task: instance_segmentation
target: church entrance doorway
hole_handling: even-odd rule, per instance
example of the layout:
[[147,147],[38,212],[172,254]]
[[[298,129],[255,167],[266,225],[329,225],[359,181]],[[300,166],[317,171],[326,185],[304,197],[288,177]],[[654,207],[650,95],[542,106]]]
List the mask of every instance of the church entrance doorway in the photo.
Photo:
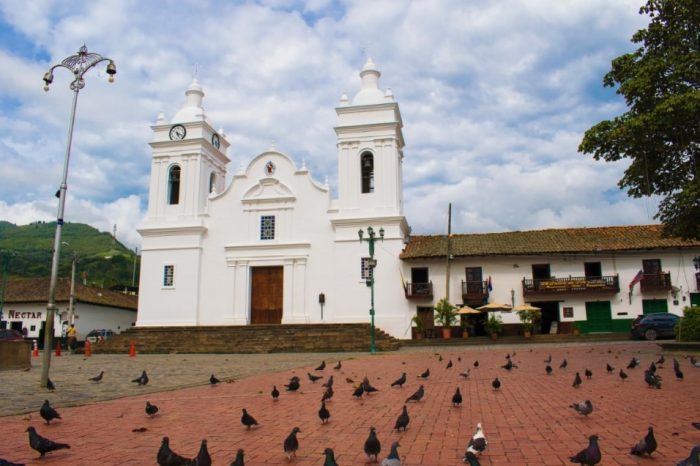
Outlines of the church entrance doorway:
[[251,324],[281,324],[283,303],[283,266],[270,266],[268,267],[252,267],[252,274],[251,301]]

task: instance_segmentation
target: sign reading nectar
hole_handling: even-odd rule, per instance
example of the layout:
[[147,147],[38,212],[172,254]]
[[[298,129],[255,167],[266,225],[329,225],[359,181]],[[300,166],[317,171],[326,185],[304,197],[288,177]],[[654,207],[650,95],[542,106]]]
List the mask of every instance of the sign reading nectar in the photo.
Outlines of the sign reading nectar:
[[274,163],[272,161],[268,161],[265,165],[264,168],[265,174],[268,176],[272,176],[274,173],[276,168]]

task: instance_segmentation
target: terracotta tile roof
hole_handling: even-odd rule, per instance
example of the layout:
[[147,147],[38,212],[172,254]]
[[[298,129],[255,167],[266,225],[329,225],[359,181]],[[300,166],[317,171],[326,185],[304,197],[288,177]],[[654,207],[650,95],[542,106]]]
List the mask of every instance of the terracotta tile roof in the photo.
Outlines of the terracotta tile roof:
[[[4,298],[6,303],[24,303],[47,302],[50,283],[50,278],[14,278],[8,280]],[[134,295],[129,295],[106,289],[85,286],[76,281],[75,288],[75,299],[79,302],[108,306],[136,311],[137,307],[138,297]],[[70,281],[66,279],[57,279],[55,299],[57,303],[68,302],[70,295]]]
[[[689,248],[700,248],[700,241],[685,241],[678,238],[665,238],[661,236],[662,225],[638,225],[586,228],[552,229],[495,233],[451,235],[451,252],[455,257],[499,255],[526,255],[625,251]],[[444,257],[446,253],[446,235],[428,235],[426,236],[411,236],[409,242],[399,257],[404,260],[421,258]]]

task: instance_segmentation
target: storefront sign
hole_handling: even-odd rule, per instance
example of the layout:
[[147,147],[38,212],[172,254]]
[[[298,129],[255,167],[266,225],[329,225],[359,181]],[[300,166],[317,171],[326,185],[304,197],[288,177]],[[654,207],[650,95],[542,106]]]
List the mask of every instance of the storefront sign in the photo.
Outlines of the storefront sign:
[[42,312],[40,311],[35,312],[31,311],[24,312],[20,312],[13,310],[8,310],[8,319],[42,319]]

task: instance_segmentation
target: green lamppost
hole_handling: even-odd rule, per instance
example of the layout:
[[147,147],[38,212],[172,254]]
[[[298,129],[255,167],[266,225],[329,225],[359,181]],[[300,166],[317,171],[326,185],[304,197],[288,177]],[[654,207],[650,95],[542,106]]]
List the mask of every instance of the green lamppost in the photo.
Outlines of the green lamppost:
[[[370,225],[367,229],[368,238],[366,240],[369,244],[369,260],[366,262],[369,269],[368,277],[366,280],[366,285],[370,287],[371,291],[371,307],[369,312],[371,319],[371,338],[370,353],[376,353],[375,338],[375,328],[374,317],[375,313],[374,304],[374,269],[378,262],[374,259],[374,255],[376,236],[373,228]],[[364,231],[360,228],[358,235],[361,243],[363,241]],[[383,242],[384,234],[384,229],[380,227],[379,233],[379,237]]]

